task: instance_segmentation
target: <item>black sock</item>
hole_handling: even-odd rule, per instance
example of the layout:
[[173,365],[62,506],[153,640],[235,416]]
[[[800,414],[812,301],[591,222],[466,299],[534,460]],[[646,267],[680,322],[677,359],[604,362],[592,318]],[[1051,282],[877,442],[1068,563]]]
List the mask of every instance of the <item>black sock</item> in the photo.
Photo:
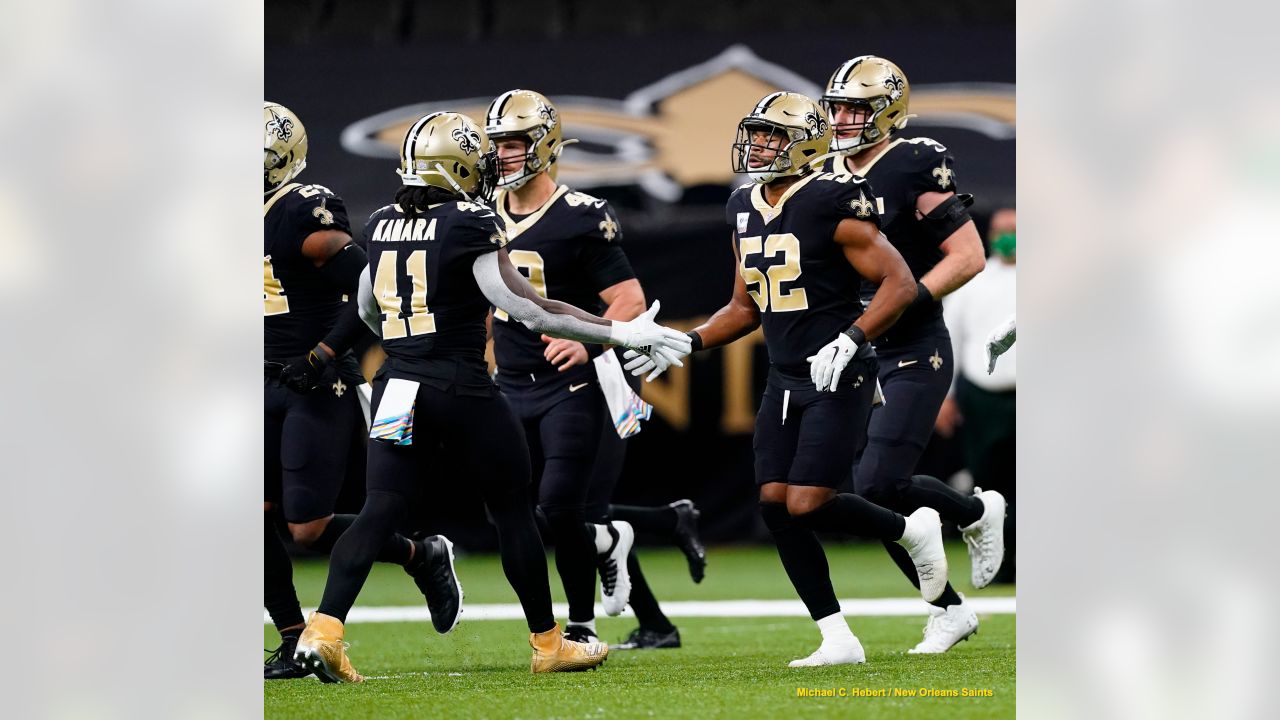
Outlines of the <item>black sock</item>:
[[322,600],[318,612],[334,617],[344,622],[367,578],[373,564],[394,532],[395,527],[407,509],[407,499],[398,493],[374,489],[368,493],[364,506],[352,525],[340,537],[331,554],[330,569]]
[[[307,549],[330,555],[338,540],[351,526],[359,516],[350,514],[335,514],[330,520],[321,534]],[[377,562],[383,562],[401,565],[406,565],[410,559],[409,540],[398,534],[394,534],[384,545],[377,556]]]
[[597,576],[596,553],[593,530],[589,531],[581,508],[544,510],[554,543],[556,568],[563,584],[569,607],[569,622],[586,623],[594,618],[595,585]]
[[823,548],[814,531],[801,525],[790,516],[784,503],[762,503],[760,507],[765,523],[772,533],[782,564],[799,596],[815,621],[841,611],[831,582],[829,566]]
[[[918,590],[920,585],[917,571],[906,548],[893,541],[884,541],[884,546],[894,562],[911,583]],[[962,600],[948,581],[940,597],[930,603],[936,607],[943,608],[960,604]]]
[[668,506],[654,507],[647,507],[616,505],[609,505],[610,519],[629,522],[636,531],[659,535],[668,536],[674,533],[677,521],[677,516],[675,510]]
[[284,635],[283,629],[305,623],[292,580],[292,564],[282,540],[274,524],[273,514],[264,512],[264,605],[277,629]]
[[657,600],[647,583],[634,552],[627,556],[627,567],[631,582],[631,590],[629,603],[635,614],[641,628],[664,634],[672,632],[675,628],[662,611]]
[[912,476],[909,486],[903,492],[904,499],[914,507],[929,507],[935,509],[945,521],[962,527],[970,525],[980,519],[984,510],[983,502],[975,495],[964,495],[936,478],[924,475]]
[[796,517],[798,523],[812,530],[846,533],[859,536],[884,540],[896,540],[901,538],[905,527],[905,520],[902,515],[875,504],[857,495],[843,493],[837,495],[829,502],[815,510]]
[[489,512],[498,533],[503,569],[508,581],[517,595],[532,633],[542,633],[555,627],[545,553],[528,496],[523,489],[485,499]]

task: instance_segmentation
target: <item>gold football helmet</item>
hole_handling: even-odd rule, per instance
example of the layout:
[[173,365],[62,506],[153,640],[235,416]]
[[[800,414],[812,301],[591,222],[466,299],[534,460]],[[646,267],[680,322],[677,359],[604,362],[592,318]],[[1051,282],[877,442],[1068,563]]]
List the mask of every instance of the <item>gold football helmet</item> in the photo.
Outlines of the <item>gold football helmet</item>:
[[[908,118],[909,85],[903,72],[893,63],[877,56],[865,55],[847,61],[838,67],[829,80],[821,101],[833,126],[833,139],[829,150],[835,152],[845,152],[855,150],[888,138],[892,133],[905,127]],[[835,124],[832,103],[847,103],[868,112],[867,120],[860,124]],[[856,133],[848,137],[839,137],[840,133],[852,130]]]
[[305,129],[297,115],[283,106],[269,101],[264,103],[264,120],[265,126],[264,149],[264,193],[271,193],[290,181],[305,168],[308,143]]
[[[831,137],[828,121],[819,105],[805,95],[789,92],[774,92],[758,102],[749,115],[740,121],[732,148],[732,164],[734,172],[745,173],[756,183],[766,183],[780,177],[804,174],[810,170],[809,163],[828,150]],[[774,153],[768,165],[753,167],[750,163],[752,155]],[[753,141],[753,135],[761,132],[769,133],[768,139],[763,142]]]
[[402,144],[399,174],[404,185],[437,187],[464,195],[469,200],[480,198],[487,202],[491,200],[497,177],[497,161],[492,142],[483,130],[467,116],[454,112],[435,112],[421,118],[410,127]]
[[494,143],[505,138],[520,138],[529,142],[524,165],[519,171],[500,177],[497,185],[507,190],[514,190],[522,186],[539,172],[552,171],[560,153],[566,143],[562,138],[562,129],[558,112],[545,96],[530,90],[516,89],[504,93],[493,100],[487,111],[485,131]]

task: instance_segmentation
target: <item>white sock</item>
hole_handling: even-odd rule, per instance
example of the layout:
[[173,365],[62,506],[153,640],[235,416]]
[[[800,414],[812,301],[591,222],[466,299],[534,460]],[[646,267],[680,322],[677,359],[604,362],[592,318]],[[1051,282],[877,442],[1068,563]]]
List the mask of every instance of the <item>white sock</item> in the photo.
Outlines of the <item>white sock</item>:
[[610,550],[613,541],[607,525],[590,524],[594,531],[594,541],[597,554],[605,554]]
[[836,613],[820,619],[816,621],[823,638],[823,644],[831,643],[844,645],[852,643],[855,639],[853,634],[842,614]]
[[593,617],[591,620],[585,621],[575,621],[571,620],[568,622],[568,626],[573,626],[584,627],[590,630],[592,634],[597,634],[595,620]]

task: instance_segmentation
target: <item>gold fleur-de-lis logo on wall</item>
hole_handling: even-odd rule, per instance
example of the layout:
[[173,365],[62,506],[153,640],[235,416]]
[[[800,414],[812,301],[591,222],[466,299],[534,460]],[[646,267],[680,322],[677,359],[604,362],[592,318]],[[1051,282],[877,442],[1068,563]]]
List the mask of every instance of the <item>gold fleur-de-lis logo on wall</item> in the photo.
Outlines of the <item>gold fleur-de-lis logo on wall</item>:
[[870,217],[874,207],[872,203],[865,198],[865,194],[861,190],[858,199],[851,200],[850,207],[854,210],[857,217],[862,218],[866,218]]
[[618,227],[616,222],[606,213],[605,219],[599,223],[598,227],[603,233],[604,240],[610,241],[615,238]]
[[945,189],[951,184],[951,179],[953,174],[952,170],[946,167],[945,160],[940,165],[940,166],[932,170],[932,175],[937,178],[940,186]]

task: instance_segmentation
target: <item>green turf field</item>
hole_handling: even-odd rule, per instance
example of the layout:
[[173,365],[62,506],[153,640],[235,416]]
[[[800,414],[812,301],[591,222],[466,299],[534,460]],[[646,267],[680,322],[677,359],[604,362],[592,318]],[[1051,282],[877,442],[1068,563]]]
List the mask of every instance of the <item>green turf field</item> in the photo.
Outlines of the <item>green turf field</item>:
[[[524,718],[813,716],[991,718],[1015,716],[1015,616],[982,615],[979,633],[944,656],[908,656],[904,652],[919,640],[923,617],[848,618],[868,653],[866,665],[799,670],[786,667],[787,661],[813,651],[820,637],[806,618],[672,618],[681,629],[683,649],[613,653],[603,669],[587,673],[531,676],[526,627],[519,621],[465,621],[461,624],[450,636],[437,636],[427,623],[352,623],[347,632],[352,662],[370,681],[356,686],[323,685],[313,678],[265,683],[265,718],[444,718],[449,717]],[[707,579],[699,586],[689,580],[683,556],[673,551],[643,550],[640,558],[657,596],[665,600],[795,599],[772,547],[711,548]],[[833,544],[828,552],[839,597],[907,597],[914,593],[877,545]],[[494,556],[459,557],[458,568],[468,603],[516,602]],[[411,581],[398,568],[378,566],[358,601],[360,605],[415,605],[422,601]],[[318,603],[326,568],[322,561],[299,564],[295,577],[304,606]],[[948,547],[957,588],[976,597],[1013,594],[1008,586],[972,592],[967,583],[968,561],[962,544]],[[916,691],[923,689],[946,691],[990,690],[992,697],[852,697],[857,691]],[[633,618],[599,618],[602,640],[618,641],[634,626]],[[797,687],[836,692],[836,697],[797,697]],[[264,626],[265,647],[279,642],[273,628]],[[557,602],[564,599],[553,569],[552,586]]]

